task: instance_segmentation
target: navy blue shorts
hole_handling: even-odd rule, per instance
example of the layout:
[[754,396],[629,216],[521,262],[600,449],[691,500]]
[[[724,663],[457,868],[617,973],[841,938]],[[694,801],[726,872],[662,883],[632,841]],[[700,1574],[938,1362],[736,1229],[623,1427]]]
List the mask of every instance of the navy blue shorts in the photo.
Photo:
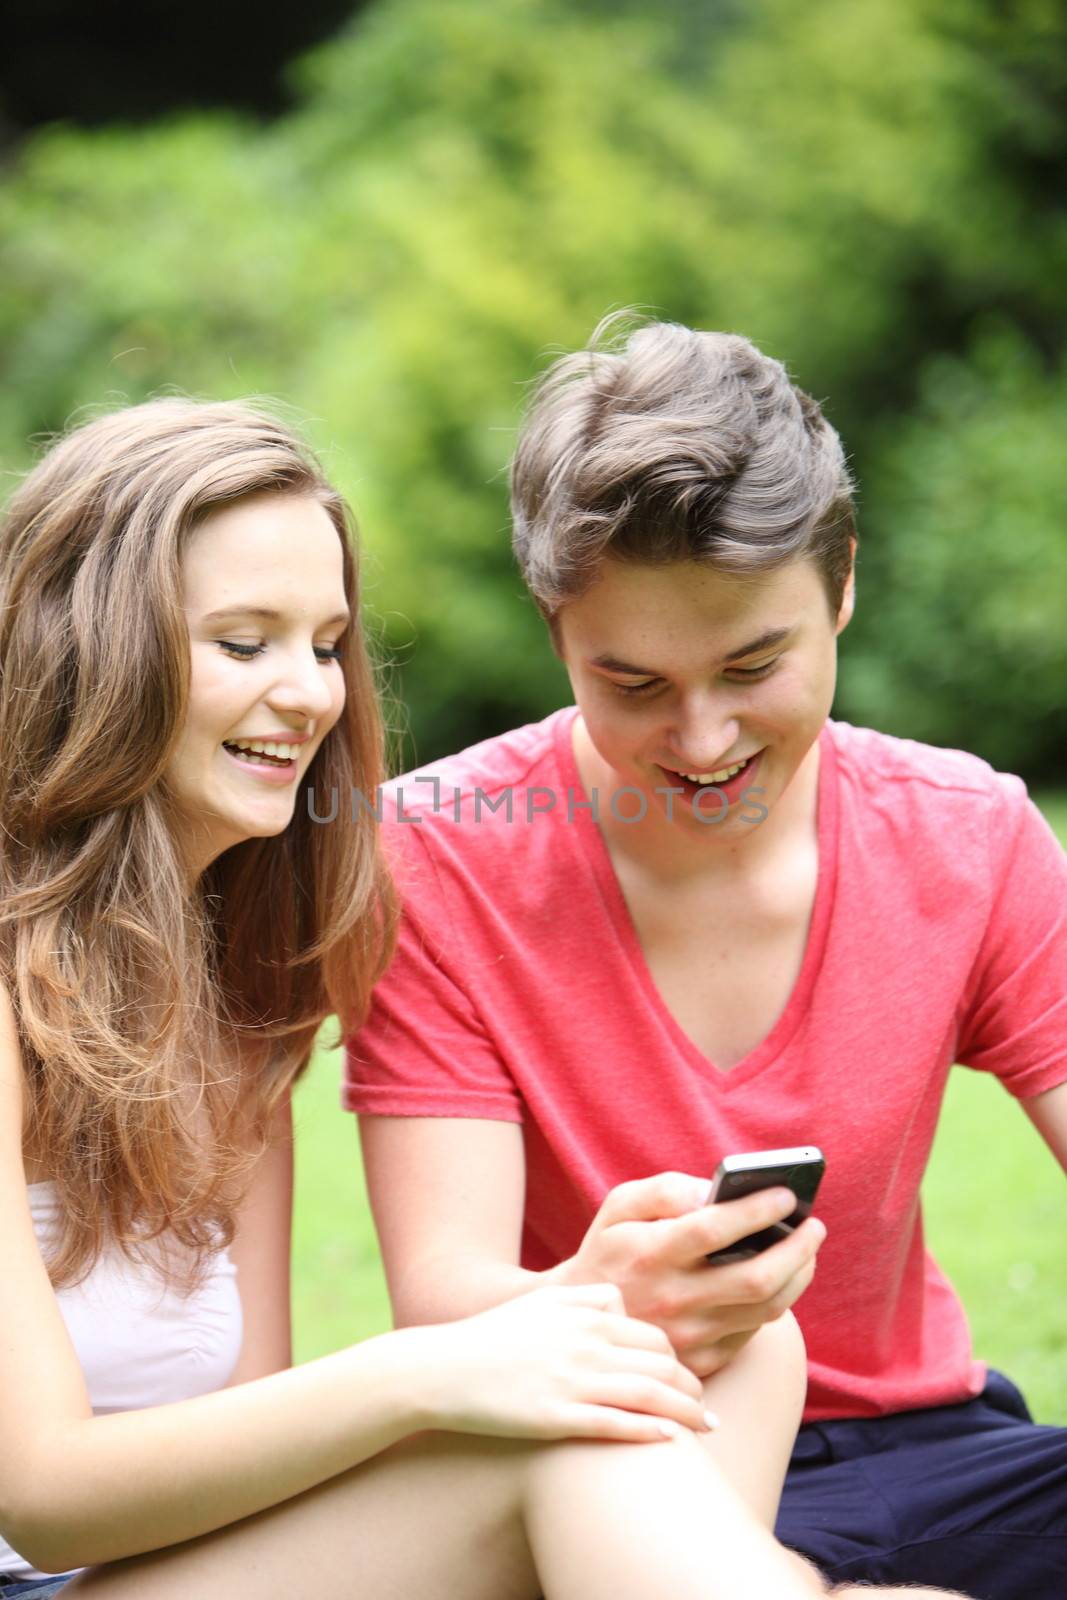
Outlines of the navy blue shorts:
[[834,1582],[910,1583],[958,1589],[977,1600],[1064,1600],[1067,1595],[1067,1429],[1034,1424],[1021,1394],[1003,1374],[990,1371],[985,1391],[975,1401],[877,1418],[806,1424],[800,1430],[788,1472],[776,1531],[782,1542],[809,1558]]

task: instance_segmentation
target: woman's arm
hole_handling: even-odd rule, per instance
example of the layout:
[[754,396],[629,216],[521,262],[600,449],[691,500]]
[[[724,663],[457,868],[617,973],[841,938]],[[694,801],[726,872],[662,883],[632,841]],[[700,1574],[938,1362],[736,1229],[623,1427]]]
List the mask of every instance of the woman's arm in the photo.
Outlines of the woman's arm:
[[391,1333],[293,1369],[256,1378],[220,1392],[145,1410],[93,1417],[81,1371],[37,1246],[26,1193],[22,1156],[23,1079],[11,1007],[0,991],[0,1275],[5,1286],[5,1312],[0,1328],[0,1531],[34,1565],[51,1572],[104,1562],[191,1539],[299,1495],[425,1427],[531,1437],[583,1436],[635,1441],[662,1438],[664,1428],[702,1427],[701,1388],[675,1359],[663,1334],[623,1316],[620,1296],[606,1287],[550,1291],[461,1323]]
[[240,1356],[227,1388],[286,1369],[291,1365],[290,1253],[293,1182],[292,1108],[288,1099],[277,1109],[270,1131],[270,1143],[261,1158],[238,1217],[237,1231],[229,1252],[236,1266],[243,1319],[243,1336]]
[[[34,1565],[54,1571],[120,1557],[206,1532],[306,1490],[429,1422],[407,1344],[393,1336],[375,1340],[304,1367],[258,1378],[222,1392],[146,1410],[93,1418],[82,1374],[39,1252],[28,1202],[22,1156],[24,1085],[10,1000],[0,992],[0,1275],[5,1287],[5,1309],[0,1331],[0,1531]],[[262,1326],[256,1325],[262,1303],[275,1293],[284,1244],[265,1238],[282,1217],[287,1165],[285,1148],[275,1148],[253,1186],[237,1268],[251,1326],[239,1363],[246,1378],[277,1363],[288,1342],[278,1306],[268,1304]],[[257,1238],[265,1256],[255,1261]]]

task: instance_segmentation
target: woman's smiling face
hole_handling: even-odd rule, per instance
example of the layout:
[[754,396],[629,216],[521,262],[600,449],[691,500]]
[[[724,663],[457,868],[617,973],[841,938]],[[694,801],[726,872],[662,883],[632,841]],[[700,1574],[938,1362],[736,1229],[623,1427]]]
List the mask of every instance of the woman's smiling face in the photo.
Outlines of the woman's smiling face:
[[292,819],[300,783],[324,738],[342,712],[345,690],[338,645],[349,621],[340,533],[321,504],[313,497],[272,492],[243,500],[205,517],[189,539],[182,560],[183,602],[189,629],[191,665],[186,723],[165,775],[177,808],[182,849],[197,874],[225,849],[247,838],[278,835]]
[[[832,704],[836,675],[836,637],[851,616],[851,581],[838,617],[831,617],[821,577],[811,561],[801,558],[769,573],[742,580],[690,561],[653,566],[607,560],[592,587],[560,611],[556,632],[588,737],[607,785],[636,788],[645,796],[650,820],[659,816],[706,837],[751,835],[753,817],[742,818],[743,794],[757,787],[759,803],[772,812],[817,738]],[[635,814],[640,803],[635,796],[619,808]],[[705,792],[715,786],[726,800]]]

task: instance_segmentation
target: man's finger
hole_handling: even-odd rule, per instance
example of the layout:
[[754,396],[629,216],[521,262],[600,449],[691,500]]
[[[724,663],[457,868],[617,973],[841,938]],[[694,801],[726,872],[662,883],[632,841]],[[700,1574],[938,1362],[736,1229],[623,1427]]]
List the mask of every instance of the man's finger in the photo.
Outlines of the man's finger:
[[709,1180],[678,1172],[665,1172],[648,1178],[627,1182],[613,1188],[604,1199],[593,1226],[608,1225],[628,1221],[653,1221],[676,1218],[704,1207],[710,1187]]
[[791,1237],[748,1260],[715,1268],[722,1276],[718,1296],[729,1301],[757,1306],[774,1300],[776,1311],[791,1305],[807,1286],[814,1272],[814,1257],[825,1234],[824,1225],[810,1218]]
[[725,1336],[708,1344],[695,1347],[685,1353],[684,1361],[688,1369],[701,1380],[708,1378],[729,1364],[743,1347],[755,1336],[761,1325],[756,1325]]
[[790,1190],[778,1187],[757,1192],[739,1199],[707,1205],[684,1216],[678,1216],[664,1232],[667,1236],[663,1245],[665,1258],[680,1265],[697,1265],[708,1253],[735,1243],[789,1216],[796,1206],[796,1199]]

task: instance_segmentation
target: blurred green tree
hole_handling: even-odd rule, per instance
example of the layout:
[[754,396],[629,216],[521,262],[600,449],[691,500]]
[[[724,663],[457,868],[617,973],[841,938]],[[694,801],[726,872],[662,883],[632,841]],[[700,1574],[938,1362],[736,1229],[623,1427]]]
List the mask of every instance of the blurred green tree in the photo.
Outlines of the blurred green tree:
[[847,638],[839,709],[877,725],[971,747],[1046,779],[1062,760],[1067,544],[1059,518],[1063,484],[1054,435],[1062,405],[1067,226],[1062,206],[1067,22],[1052,0],[1021,0],[1008,21],[992,0],[826,0],[612,5],[592,0],[377,0],[343,34],[296,66],[302,105],[267,130],[236,119],[189,117],[135,129],[47,130],[28,141],[0,185],[5,290],[0,305],[0,453],[7,464],[25,463],[27,438],[59,427],[82,407],[175,388],[203,394],[277,393],[311,416],[311,433],[359,510],[372,555],[369,589],[420,760],[550,708],[566,690],[509,561],[505,472],[527,381],[557,349],[582,343],[605,310],[632,303],[683,321],[746,331],[822,398],[850,446],[861,489],[863,605]]
[[1058,776],[1063,778],[1067,746],[1067,577],[1064,524],[1058,509],[1067,506],[1067,452],[1064,448],[1064,421],[1067,416],[1067,371],[1048,371],[1018,333],[995,322],[979,329],[966,359],[946,357],[926,362],[915,412],[895,425],[882,450],[874,453],[868,488],[872,559],[860,567],[860,594],[878,615],[849,657],[849,700],[859,721],[875,717],[889,732],[977,750],[990,743],[989,717],[997,714],[993,754],[1008,769],[1026,770],[1038,749],[1060,757]]

